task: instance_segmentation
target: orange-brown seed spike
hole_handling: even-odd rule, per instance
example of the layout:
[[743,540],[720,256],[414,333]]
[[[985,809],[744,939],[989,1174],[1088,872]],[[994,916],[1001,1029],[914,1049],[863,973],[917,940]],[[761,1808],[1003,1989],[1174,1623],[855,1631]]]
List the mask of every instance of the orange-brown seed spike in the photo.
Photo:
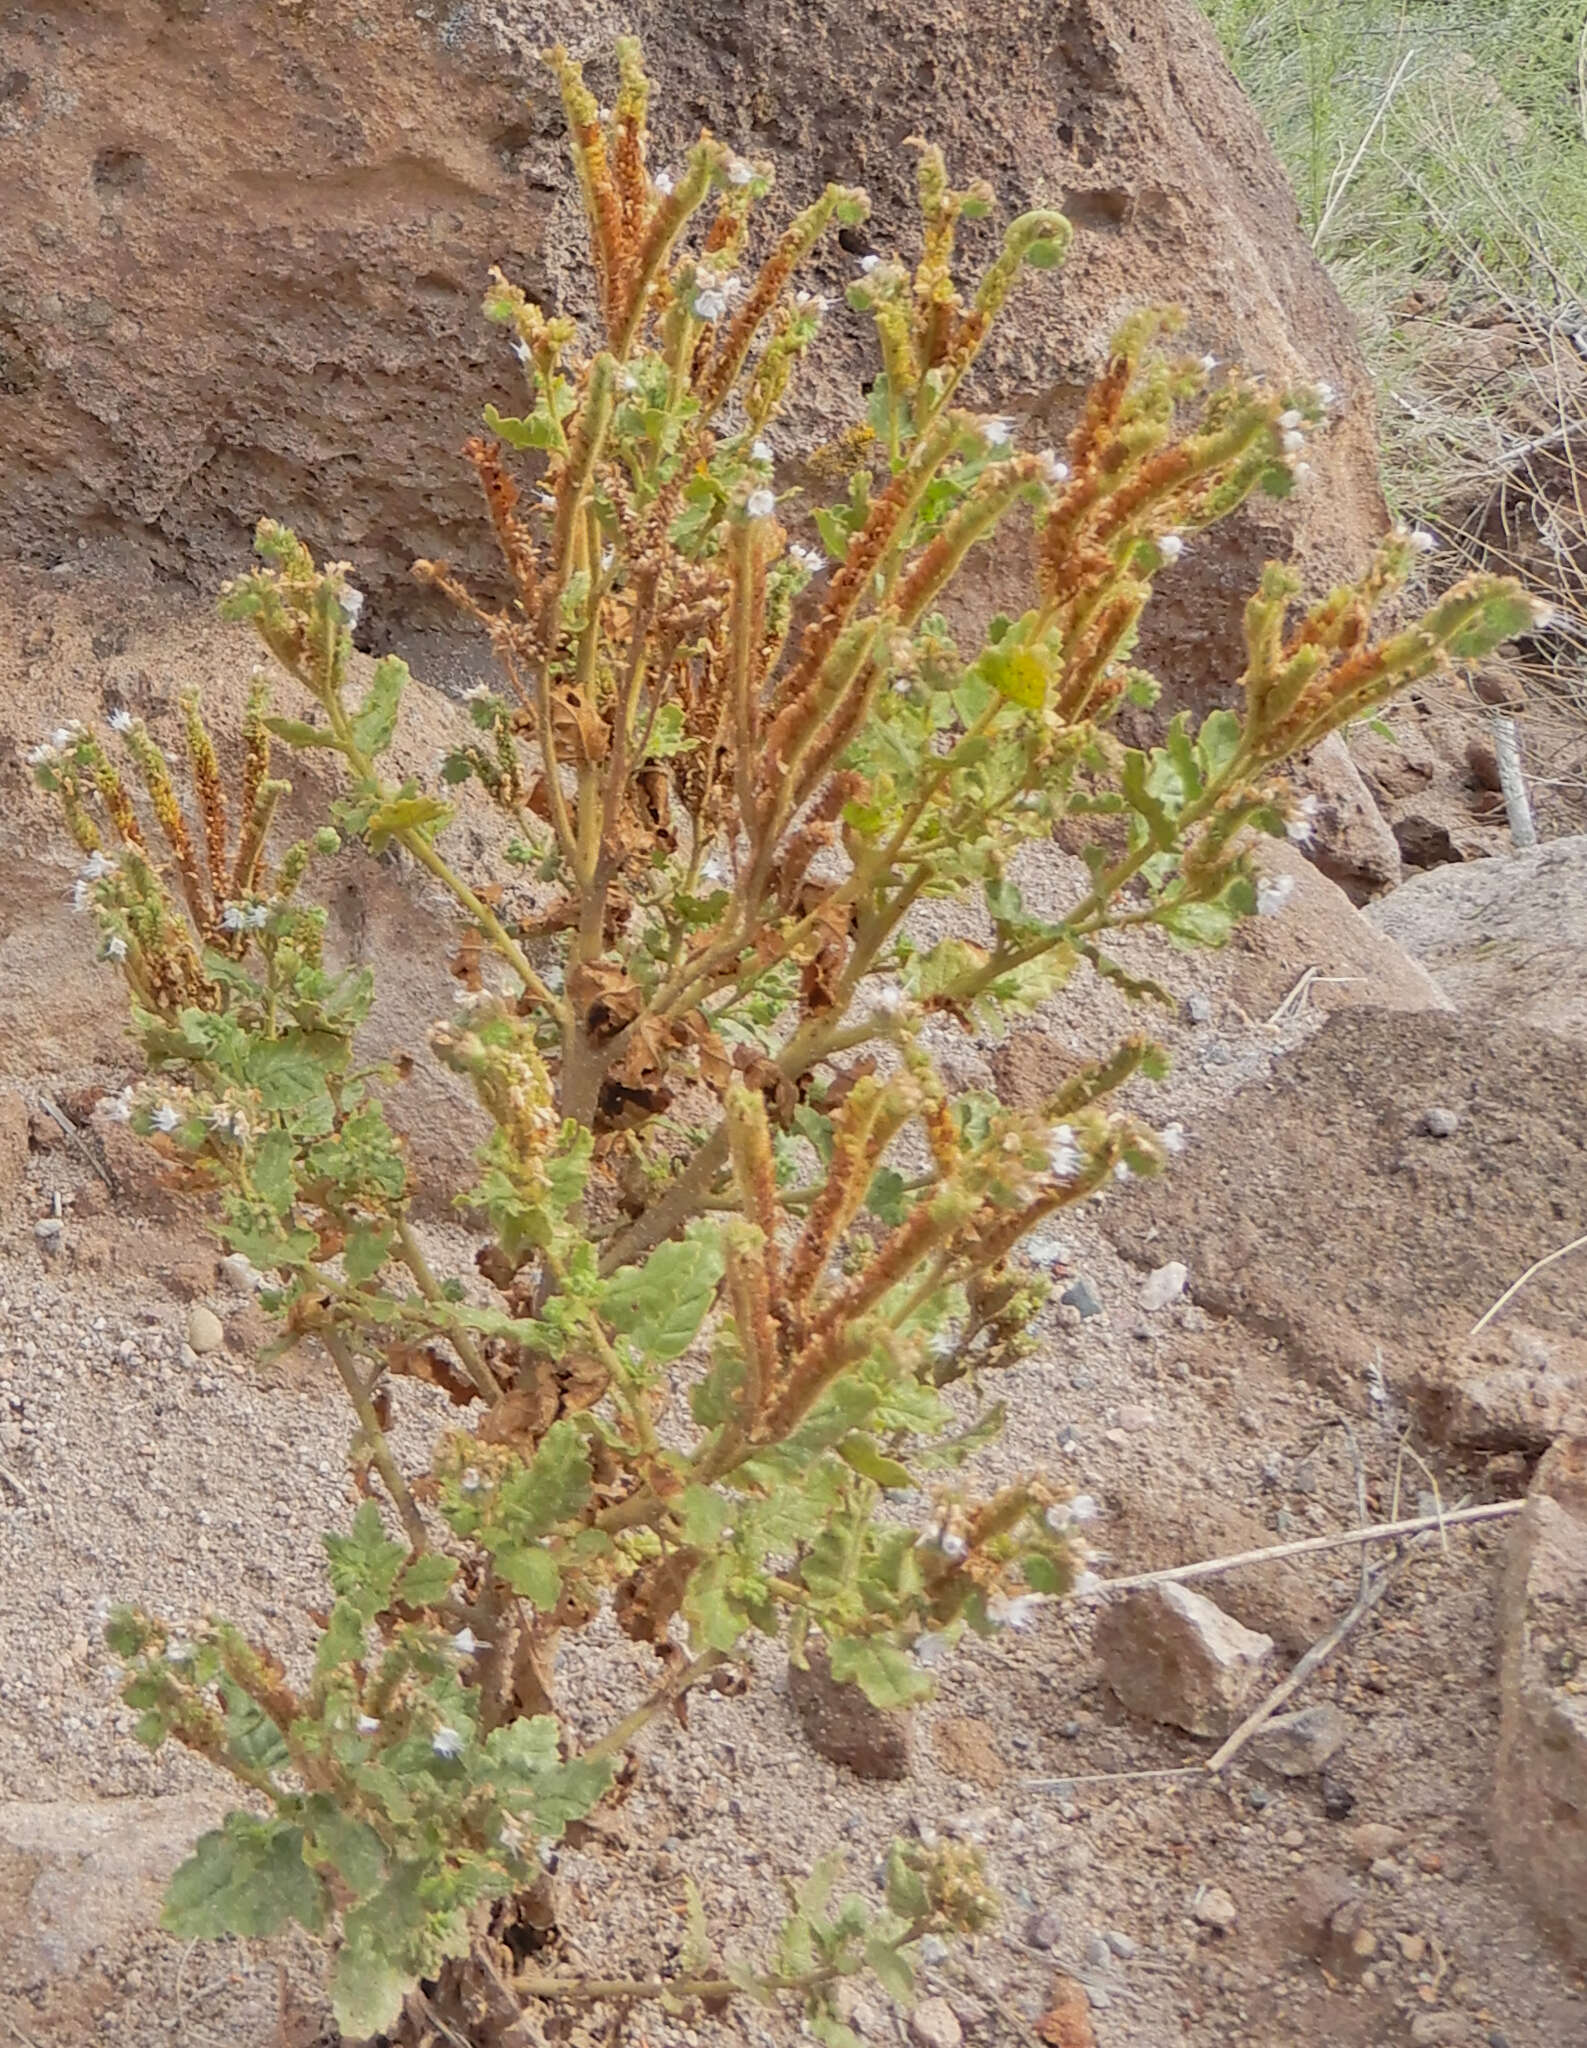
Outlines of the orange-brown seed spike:
[[475,468],[486,502],[500,552],[516,586],[524,611],[533,617],[539,581],[533,536],[527,524],[517,516],[518,488],[504,466],[499,447],[482,436],[472,437],[464,444],[463,454]]
[[224,793],[216,751],[203,717],[196,691],[186,691],[181,699],[184,736],[202,823],[212,903],[217,906],[224,891],[227,869],[228,823]]

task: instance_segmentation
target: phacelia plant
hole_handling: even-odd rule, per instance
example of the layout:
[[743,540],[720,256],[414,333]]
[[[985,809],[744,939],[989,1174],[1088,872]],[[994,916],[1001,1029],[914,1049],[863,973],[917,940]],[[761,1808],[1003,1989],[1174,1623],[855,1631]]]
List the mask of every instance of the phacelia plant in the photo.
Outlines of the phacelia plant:
[[[351,1400],[357,1515],[326,1543],[332,1596],[300,1675],[220,1618],[187,1634],[132,1610],[110,1627],[149,1746],[173,1737],[234,1776],[250,1798],[176,1875],[166,1917],[180,1934],[325,1932],[338,2020],[353,2036],[393,2027],[413,1986],[473,1967],[507,2002],[801,1996],[815,2037],[845,2043],[833,1987],[864,1969],[905,2002],[920,1938],[980,1926],[991,1908],[971,1851],[895,1848],[883,1900],[830,1901],[831,1870],[815,1875],[767,1955],[719,1964],[694,1900],[684,1960],[656,1981],[587,1981],[499,1944],[502,1916],[543,1887],[550,1849],[603,1800],[642,1725],[770,1637],[798,1661],[818,1634],[836,1676],[884,1705],[917,1699],[943,1649],[1065,1595],[1085,1558],[1065,1491],[1036,1476],[983,1495],[966,1465],[991,1432],[948,1396],[1022,1357],[1046,1282],[1019,1247],[1042,1221],[1162,1162],[1162,1140],[1109,1099],[1160,1057],[1145,1034],[1072,1073],[1037,1111],[947,1089],[920,1039],[931,1012],[989,1031],[1083,973],[1152,997],[1110,954],[1110,933],[1143,925],[1207,946],[1257,908],[1256,837],[1305,830],[1281,764],[1407,683],[1487,650],[1530,620],[1516,585],[1476,577],[1380,638],[1373,619],[1412,565],[1411,538],[1391,535],[1363,581],[1303,607],[1290,571],[1270,565],[1248,607],[1240,702],[1136,750],[1110,730],[1117,706],[1156,694],[1131,652],[1155,580],[1253,492],[1291,492],[1330,394],[1306,384],[1277,388],[1176,351],[1172,317],[1144,313],[1122,331],[1060,458],[961,403],[963,381],[1024,268],[1060,262],[1070,229],[1054,212],[1019,217],[973,289],[956,278],[956,225],[992,203],[921,151],[919,260],[865,260],[848,302],[873,320],[880,356],[865,429],[839,444],[847,488],[813,512],[778,488],[773,434],[825,312],[796,277],[820,237],[865,215],[863,195],[834,185],[767,242],[755,219],[772,171],[702,137],[674,179],[649,170],[640,55],[626,43],[611,116],[554,53],[592,241],[600,340],[495,275],[485,303],[524,366],[524,409],[467,444],[504,567],[503,595],[478,596],[439,563],[416,567],[490,637],[500,685],[474,694],[435,787],[384,766],[410,678],[393,657],[351,687],[356,590],[268,520],[224,611],[252,622],[290,689],[280,710],[256,687],[234,792],[195,701],[182,709],[192,807],[142,723],[59,732],[34,758],[87,862],[80,887],[127,986],[149,1074],[127,1103],[133,1127],[215,1196],[224,1243],[254,1262],[287,1337],[323,1346]],[[412,1167],[384,1109],[398,1077],[360,1052],[370,975],[327,967],[314,862],[349,839],[423,869],[457,904],[471,989],[431,1033],[433,1054],[472,1087],[489,1126],[472,1186],[452,1191],[480,1237],[472,1270],[439,1272],[410,1218]],[[555,1645],[605,1612],[658,1660],[655,1690],[583,1747],[558,1715]],[[942,609],[956,579],[1011,519],[1035,528],[1030,607],[962,643]],[[336,757],[343,794],[314,838],[276,850],[274,745]],[[1062,915],[1037,915],[1014,877],[1022,849],[1063,825],[1089,876]],[[387,1424],[411,1380],[451,1397],[426,1470],[403,1469]],[[473,874],[447,830],[469,787],[508,821],[504,870]],[[987,941],[919,938],[914,905],[977,892]]]

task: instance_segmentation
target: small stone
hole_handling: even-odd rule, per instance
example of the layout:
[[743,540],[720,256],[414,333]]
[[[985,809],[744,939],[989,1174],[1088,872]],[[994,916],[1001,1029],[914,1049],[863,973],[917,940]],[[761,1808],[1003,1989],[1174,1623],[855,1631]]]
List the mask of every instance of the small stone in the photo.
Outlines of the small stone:
[[1390,1824],[1381,1822],[1367,1822],[1359,1825],[1351,1831],[1349,1840],[1352,1854],[1361,1867],[1366,1868],[1379,1859],[1388,1855],[1401,1846],[1405,1839],[1404,1831]]
[[1088,1967],[1095,1969],[1110,1967],[1112,1959],[1112,1952],[1105,1938],[1100,1935],[1092,1935],[1087,1942],[1085,1952],[1085,1960]]
[[1471,2039],[1468,2023],[1463,2015],[1450,2012],[1425,2012],[1414,2017],[1409,2028],[1410,2040],[1420,2048],[1455,2048]]
[[1202,1886],[1196,1894],[1191,1905],[1192,1916],[1197,1923],[1219,1932],[1228,1932],[1235,1925],[1238,1918],[1238,1908],[1228,1892],[1218,1886]]
[[1271,1719],[1251,1740],[1251,1753],[1255,1761],[1289,1779],[1309,1776],[1323,1769],[1353,1731],[1350,1717],[1331,1704],[1323,1703]]
[[1290,1849],[1299,1849],[1304,1846],[1306,1838],[1303,1830],[1293,1826],[1285,1830],[1281,1838],[1281,1845]]
[[961,2048],[963,2037],[959,2022],[947,2000],[939,1996],[925,2000],[915,2008],[910,2020],[910,2038],[918,2048]]
[[1381,1857],[1374,1860],[1369,1867],[1369,1874],[1373,1879],[1396,1887],[1404,1884],[1404,1874],[1399,1865],[1390,1857]]
[[1083,1320],[1091,1320],[1103,1314],[1103,1304],[1097,1292],[1085,1278],[1077,1277],[1060,1297],[1061,1303],[1076,1310]]
[[1403,1932],[1396,1935],[1396,1942],[1403,1960],[1414,1966],[1422,1962],[1426,1953],[1426,1939],[1420,1934]]
[[1032,1915],[1026,1924],[1024,1938],[1028,1946],[1048,1952],[1061,1942],[1063,1930],[1061,1921],[1057,1915],[1049,1910]]
[[1173,1583],[1136,1592],[1103,1609],[1095,1631],[1094,1648],[1103,1677],[1128,1710],[1204,1736],[1226,1735],[1246,1708],[1274,1648],[1273,1638],[1247,1629],[1204,1596]]
[[1205,995],[1198,992],[1189,996],[1186,1002],[1186,1010],[1191,1022],[1198,1025],[1209,1022],[1213,1013],[1213,1007],[1210,999]]
[[1104,1931],[1104,1940],[1114,1956],[1125,1961],[1132,1959],[1138,1953],[1138,1946],[1134,1939],[1119,1930],[1109,1929]]
[[1188,1269],[1183,1262],[1175,1260],[1158,1267],[1151,1273],[1141,1289],[1140,1304],[1146,1312],[1155,1312],[1167,1308],[1177,1301],[1184,1292],[1188,1279]]
[[200,1356],[212,1354],[223,1346],[225,1339],[224,1327],[219,1317],[206,1305],[199,1303],[193,1306],[188,1319],[186,1334],[186,1341],[194,1353]]
[[34,1226],[34,1234],[43,1249],[49,1252],[57,1252],[61,1247],[64,1236],[64,1224],[61,1218],[52,1216],[37,1221]]
[[220,1263],[220,1272],[227,1285],[241,1295],[252,1296],[259,1287],[261,1276],[245,1254],[238,1252],[227,1255]]
[[1121,1428],[1128,1431],[1141,1431],[1150,1427],[1154,1419],[1152,1409],[1140,1403],[1127,1403],[1118,1410],[1118,1423]]
[[1323,1806],[1325,1815],[1332,1820],[1341,1820],[1348,1817],[1355,1807],[1357,1797],[1349,1786],[1335,1779],[1325,1778],[1323,1786]]
[[1420,1120],[1420,1130],[1426,1135],[1436,1139],[1446,1139],[1452,1137],[1459,1128],[1459,1115],[1445,1106],[1434,1105],[1425,1110]]

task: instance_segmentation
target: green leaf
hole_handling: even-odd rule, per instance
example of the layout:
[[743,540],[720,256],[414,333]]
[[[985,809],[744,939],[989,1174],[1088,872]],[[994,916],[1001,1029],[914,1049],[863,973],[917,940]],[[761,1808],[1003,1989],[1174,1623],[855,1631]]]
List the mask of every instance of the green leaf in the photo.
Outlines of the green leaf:
[[327,1533],[322,1537],[330,1565],[330,1578],[335,1593],[353,1603],[366,1619],[381,1611],[389,1602],[401,1565],[408,1553],[406,1545],[386,1538],[378,1508],[372,1500],[365,1500],[357,1509],[349,1535]]
[[829,1642],[829,1651],[832,1674],[839,1682],[856,1683],[875,1707],[884,1708],[903,1706],[930,1695],[930,1680],[900,1648],[876,1638],[838,1637]]
[[257,1090],[266,1109],[281,1112],[304,1106],[325,1092],[324,1065],[311,1049],[290,1039],[256,1041],[249,1049],[244,1066],[245,1079]]
[[732,1521],[735,1509],[727,1497],[706,1486],[691,1484],[685,1489],[680,1502],[682,1527],[685,1539],[690,1546],[703,1550],[714,1547]]
[[883,1166],[873,1176],[866,1197],[866,1206],[871,1213],[890,1226],[896,1227],[905,1221],[908,1213],[907,1186],[903,1176],[894,1169]]
[[874,1935],[866,1944],[866,1960],[869,1967],[889,1996],[898,2004],[907,2008],[913,1999],[915,1988],[914,1974],[910,1962],[898,1947]]
[[415,1608],[433,1606],[443,1599],[457,1573],[457,1561],[443,1553],[431,1551],[421,1554],[408,1565],[397,1584],[394,1597],[398,1601]]
[[264,718],[262,722],[268,731],[288,744],[301,748],[337,748],[339,744],[330,732],[305,721],[272,715]]
[[261,1139],[249,1164],[249,1172],[255,1191],[277,1217],[283,1217],[288,1213],[295,1193],[294,1157],[295,1145],[289,1132],[282,1130],[271,1130]]
[[396,656],[385,656],[376,663],[368,692],[352,723],[353,740],[359,751],[372,759],[388,747],[395,732],[402,693],[410,678],[407,664]]
[[560,1596],[561,1578],[559,1567],[549,1550],[537,1544],[505,1545],[495,1552],[496,1567],[514,1592],[527,1599],[540,1611],[548,1611],[555,1607]]
[[622,1268],[608,1284],[601,1303],[603,1317],[651,1363],[664,1364],[678,1358],[692,1344],[710,1306],[723,1270],[723,1256],[714,1235],[702,1234],[660,1245],[640,1267]]
[[925,1915],[930,1907],[930,1900],[924,1880],[901,1843],[895,1841],[890,1850],[885,1869],[886,1898],[890,1909],[906,1921],[913,1922]]
[[368,818],[364,828],[372,850],[379,853],[390,838],[399,834],[422,829],[444,820],[450,816],[450,806],[439,799],[424,795],[398,796],[378,806]]
[[836,1445],[838,1455],[857,1473],[884,1488],[909,1488],[913,1483],[912,1475],[905,1466],[884,1454],[869,1437],[852,1433]]
[[160,1924],[168,1931],[183,1939],[217,1939],[229,1933],[251,1938],[273,1936],[294,1921],[316,1934],[324,1923],[325,1903],[320,1881],[303,1861],[303,1832],[279,1819],[262,1820],[244,1812],[231,1812],[220,1830],[202,1834],[191,1857],[175,1871],[166,1893]]
[[316,1794],[307,1802],[305,1813],[309,1852],[314,1858],[331,1864],[358,1899],[374,1890],[384,1879],[387,1853],[379,1836],[369,1825],[343,1812],[330,1794]]
[[1002,697],[1025,709],[1040,710],[1044,704],[1048,685],[1048,667],[1039,654],[1027,647],[992,647],[985,651],[976,666],[978,671]]
[[389,1224],[361,1224],[356,1225],[349,1231],[343,1257],[347,1278],[356,1283],[371,1278],[386,1262],[395,1232]]
[[583,1818],[597,1806],[612,1782],[614,1764],[608,1759],[575,1759],[568,1763],[558,1765],[536,1778],[534,1786],[534,1811],[537,1832],[553,1838],[559,1837],[572,1822]]
[[1222,774],[1236,754],[1242,739],[1242,724],[1238,715],[1230,709],[1219,709],[1209,714],[1200,727],[1197,740],[1197,750],[1207,781],[1212,781]]

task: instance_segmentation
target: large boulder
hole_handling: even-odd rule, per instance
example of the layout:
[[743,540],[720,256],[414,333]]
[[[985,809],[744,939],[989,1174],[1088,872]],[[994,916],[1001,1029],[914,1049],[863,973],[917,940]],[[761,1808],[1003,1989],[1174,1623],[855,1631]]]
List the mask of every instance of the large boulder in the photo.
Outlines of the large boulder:
[[[1220,1119],[1216,1144],[1194,1149],[1169,1176],[1105,1211],[1105,1227],[1129,1257],[1154,1268],[1168,1246],[1189,1265],[1196,1302],[1278,1340],[1301,1370],[1360,1394],[1380,1371],[1400,1387],[1444,1386],[1479,1320],[1509,1285],[1572,1234],[1570,1219],[1587,1211],[1587,1160],[1574,1107],[1587,1098],[1587,1049],[1549,1034],[1434,1009],[1396,1012],[1362,1007],[1338,1010],[1302,1047],[1239,1092]],[[1536,1272],[1516,1305],[1482,1334],[1492,1343],[1510,1338],[1515,1315],[1524,1317],[1543,1393],[1564,1377],[1584,1328],[1579,1260],[1563,1259]],[[1472,1351],[1473,1370],[1490,1370],[1485,1350]]]
[[1556,1444],[1539,1469],[1531,1497],[1512,1533],[1499,1610],[1501,1722],[1492,1825],[1499,1865],[1579,1962],[1587,1962],[1587,1627],[1587,1436]]
[[[478,569],[489,554],[458,444],[488,399],[510,409],[522,390],[515,364],[477,312],[487,266],[499,262],[537,296],[580,306],[579,235],[554,98],[534,51],[547,34],[544,12],[507,0],[471,0],[444,10],[377,8],[332,15],[266,0],[44,0],[11,16],[0,98],[0,381],[8,426],[0,456],[0,551],[45,564],[142,563],[208,588],[237,566],[261,511],[292,521],[318,550],[350,558],[375,594],[374,631],[419,601],[406,572],[419,553]],[[608,91],[612,35],[630,25],[644,36],[657,83],[658,156],[674,157],[703,122],[738,148],[774,159],[789,206],[832,177],[870,188],[878,243],[911,237],[914,134],[940,139],[959,174],[990,176],[1006,209],[1060,202],[1078,226],[1077,246],[1060,276],[1029,281],[986,362],[977,396],[1019,414],[1042,439],[1063,432],[1121,314],[1146,301],[1181,303],[1189,345],[1287,377],[1306,371],[1338,387],[1344,417],[1319,448],[1310,489],[1232,521],[1226,545],[1193,551],[1164,585],[1145,648],[1185,697],[1214,696],[1240,668],[1239,611],[1266,555],[1297,553],[1314,583],[1356,568],[1381,521],[1370,393],[1348,317],[1308,247],[1285,179],[1194,0],[1014,0],[998,9],[751,0],[730,14],[672,0],[566,0],[553,25]],[[790,457],[830,437],[873,365],[869,328],[839,302],[813,400],[779,438]],[[817,266],[828,288],[852,276],[853,254],[831,242]]]
[[1514,1020],[1587,1040],[1587,834],[1552,840],[1527,851],[1437,867],[1416,876],[1369,908],[1370,923],[1422,963],[1459,1007],[1493,1018]]

